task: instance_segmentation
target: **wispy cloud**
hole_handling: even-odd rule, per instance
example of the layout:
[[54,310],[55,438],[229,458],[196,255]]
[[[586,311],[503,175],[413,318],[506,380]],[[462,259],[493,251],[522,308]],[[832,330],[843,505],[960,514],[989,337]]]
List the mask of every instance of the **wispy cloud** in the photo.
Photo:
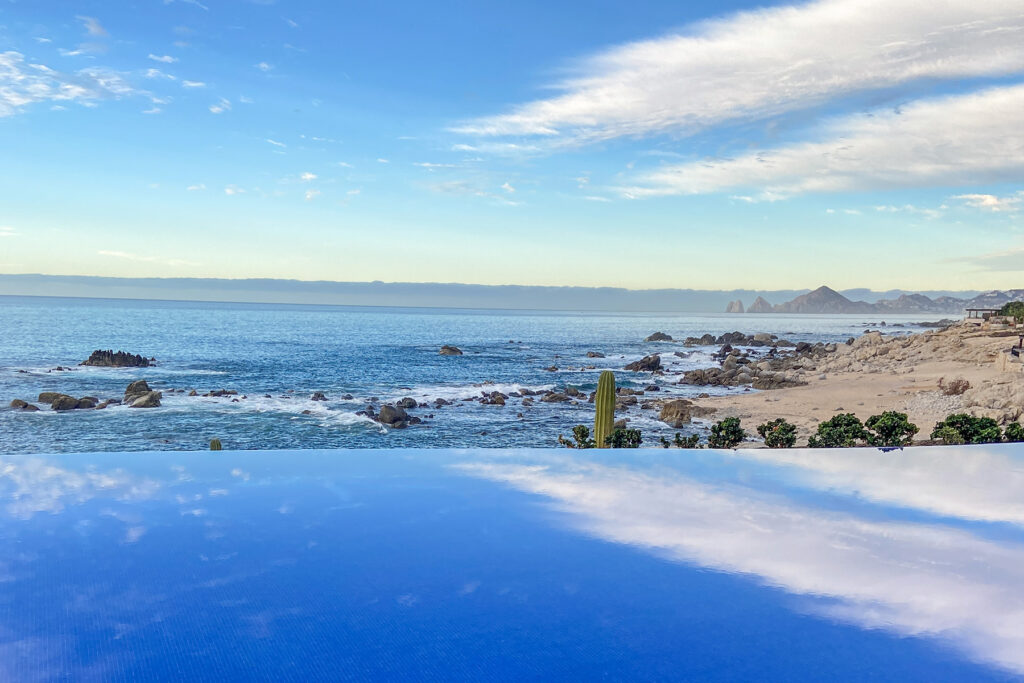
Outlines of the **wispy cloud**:
[[14,237],[20,235],[12,227],[8,226],[0,226],[0,238],[5,238]]
[[471,196],[489,199],[506,206],[518,206],[519,202],[512,201],[504,196],[488,190],[475,183],[464,180],[453,180],[448,182],[435,183],[428,186],[432,191],[444,194]]
[[202,88],[206,87],[206,83],[198,81],[185,80],[180,84],[185,88]]
[[318,176],[311,172],[304,172],[300,174],[300,179],[304,182],[309,182],[315,180]]
[[781,197],[808,192],[830,192],[948,185],[973,185],[1019,178],[1024,170],[1024,133],[1019,112],[1024,111],[1024,84],[965,95],[918,101],[896,111],[882,111],[842,118],[825,127],[826,141],[801,143],[724,159],[709,159],[668,166],[637,177],[636,185],[622,189],[625,196],[634,197],[712,193],[735,188],[761,189],[761,198]]
[[202,191],[206,190],[206,185],[201,183],[197,184],[191,185],[187,187],[187,191]]
[[967,206],[994,212],[1014,212],[1019,210],[1024,202],[1024,191],[1020,191],[1012,195],[1001,197],[990,194],[969,194],[957,195],[951,198],[962,200]]
[[169,55],[158,55],[151,53],[148,54],[148,59],[158,62],[167,64],[179,62],[177,58]]
[[165,265],[177,267],[182,266],[196,266],[201,264],[181,259],[169,259],[155,256],[139,255],[134,253],[114,250],[100,250],[96,252],[98,255],[132,261],[146,263],[159,263]]
[[271,145],[282,148],[286,148],[287,146],[286,144],[269,138],[268,139],[267,137],[266,142]]
[[264,72],[268,72],[274,68],[272,65],[266,62],[259,62],[254,66],[258,69]]
[[60,102],[75,101],[81,104],[89,105],[103,99],[115,99],[141,93],[131,86],[121,74],[110,70],[93,67],[80,70],[72,74],[63,73],[39,63],[27,62],[22,54],[14,51],[0,52],[0,117],[13,115],[29,105],[41,102]]
[[231,102],[225,98],[221,98],[218,103],[209,106],[209,110],[211,113],[218,114],[231,110]]
[[316,198],[321,194],[320,190],[315,189],[311,189],[304,192],[304,197],[306,201],[311,201]]
[[242,188],[235,185],[229,185],[224,188],[224,193],[229,196],[237,195],[246,193],[246,190]]
[[455,127],[456,131],[474,135],[540,135],[576,142],[671,132],[687,134],[728,120],[751,120],[808,108],[845,94],[886,88],[920,79],[955,79],[1012,74],[1024,70],[1024,17],[1018,0],[933,3],[923,12],[919,0],[820,0],[806,4],[745,12],[691,26],[684,33],[622,45],[584,61],[575,76],[557,85],[561,95],[524,104],[507,113],[476,119]]
[[903,213],[918,214],[931,219],[943,218],[945,206],[941,206],[937,209],[918,207],[911,204],[897,205],[883,205],[874,207],[875,211],[887,213]]
[[96,18],[88,16],[80,15],[76,17],[83,25],[88,35],[95,37],[105,37],[109,35],[105,28],[100,23]]

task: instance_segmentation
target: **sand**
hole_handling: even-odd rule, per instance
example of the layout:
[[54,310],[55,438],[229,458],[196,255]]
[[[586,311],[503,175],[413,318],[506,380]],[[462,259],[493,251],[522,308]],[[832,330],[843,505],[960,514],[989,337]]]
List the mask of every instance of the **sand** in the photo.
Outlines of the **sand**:
[[[1024,365],[1009,357],[1008,350],[1018,343],[1018,332],[1005,325],[993,324],[978,325],[966,322],[943,330],[898,337],[884,337],[877,333],[869,333],[820,360],[810,362],[803,372],[805,386],[702,399],[697,405],[716,409],[713,420],[739,416],[748,434],[754,434],[757,425],[781,417],[798,427],[798,446],[804,445],[819,423],[841,413],[852,412],[863,421],[872,415],[891,410],[907,413],[909,420],[920,428],[915,441],[927,440],[936,422],[955,412],[992,417],[1002,424],[1020,420],[1024,403]],[[938,384],[958,378],[966,379],[972,387],[961,395],[946,395]],[[763,444],[751,441],[744,446],[755,447]]]

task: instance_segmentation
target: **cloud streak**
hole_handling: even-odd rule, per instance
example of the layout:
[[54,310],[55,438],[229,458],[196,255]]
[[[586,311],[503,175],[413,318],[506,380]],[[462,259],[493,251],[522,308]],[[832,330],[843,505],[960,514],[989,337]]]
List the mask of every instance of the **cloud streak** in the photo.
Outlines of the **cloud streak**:
[[667,166],[636,178],[636,185],[622,188],[623,195],[633,198],[656,196],[705,194],[740,188],[759,190],[762,198],[776,198],[811,192],[833,192],[937,186],[969,186],[1018,178],[1024,170],[1024,129],[1020,126],[1024,102],[1024,84],[966,95],[923,100],[897,110],[841,118],[825,127],[826,141],[795,144],[724,159],[703,160]]
[[1024,70],[1024,15],[1018,0],[936,0],[923,12],[919,0],[821,0],[804,5],[779,7],[743,13],[690,26],[681,33],[623,45],[583,61],[577,75],[556,86],[563,94],[521,105],[506,113],[472,120],[455,127],[456,131],[479,136],[539,135],[577,142],[663,133],[688,134],[729,120],[751,120],[804,109],[850,93],[877,90],[924,79],[953,79],[1014,74]]
[[0,52],[0,117],[12,116],[32,104],[46,102],[65,102],[74,101],[88,105],[103,99],[116,99],[142,93],[136,90],[118,73],[97,67],[86,68],[71,74],[62,73],[39,63],[27,62],[23,54],[14,51]]

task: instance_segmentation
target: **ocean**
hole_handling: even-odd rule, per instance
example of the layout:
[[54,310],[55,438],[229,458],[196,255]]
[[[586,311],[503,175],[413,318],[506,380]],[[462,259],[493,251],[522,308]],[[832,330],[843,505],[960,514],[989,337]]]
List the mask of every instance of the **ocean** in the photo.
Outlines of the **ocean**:
[[[675,372],[714,365],[711,356],[718,346],[687,348],[672,342],[644,343],[643,338],[658,330],[677,338],[735,331],[773,333],[795,342],[841,342],[882,322],[865,316],[598,313],[248,304],[0,296],[0,453],[179,450],[206,449],[211,438],[219,438],[226,449],[437,447],[551,447],[576,424],[591,424],[593,407],[584,402],[524,405],[514,397],[504,407],[469,401],[483,392],[558,389],[571,385],[587,394],[594,389],[600,370],[616,370],[618,385],[641,389],[656,383],[658,398],[750,391],[678,385]],[[100,410],[22,412],[5,408],[13,398],[33,402],[42,391],[57,391],[78,397],[121,398],[127,385],[140,378],[164,393],[161,407],[148,409],[113,406]],[[374,399],[376,406],[408,397],[430,405],[409,411],[424,422],[393,430],[357,414]],[[644,446],[658,446],[659,436],[706,431],[707,423],[699,422],[679,431],[657,421],[657,411],[634,408],[623,416],[643,433]],[[78,366],[95,349],[113,349],[155,357],[158,364],[148,368],[98,368]],[[621,371],[624,365],[651,353],[660,353],[670,373],[661,377]],[[887,333],[920,332],[919,324],[936,315],[888,317]],[[440,356],[438,350],[447,343],[461,348],[464,356]],[[237,396],[205,397],[201,394],[220,389],[237,390]],[[448,399],[453,405],[433,408],[436,398]],[[310,400],[317,390],[326,394],[326,402]],[[603,352],[606,358],[586,358],[587,351]]]

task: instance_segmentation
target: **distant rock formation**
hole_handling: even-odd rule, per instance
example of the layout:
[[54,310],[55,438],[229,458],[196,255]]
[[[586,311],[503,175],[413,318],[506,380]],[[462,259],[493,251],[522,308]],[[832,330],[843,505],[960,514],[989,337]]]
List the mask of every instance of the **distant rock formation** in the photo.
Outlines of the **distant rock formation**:
[[731,301],[728,305],[725,312],[733,314],[740,314],[744,313],[744,306],[741,300]]
[[874,312],[875,308],[870,304],[860,301],[854,302],[827,286],[822,286],[809,293],[797,297],[791,301],[773,307],[773,313],[818,314],[845,314]]
[[128,353],[120,350],[116,352],[112,350],[94,350],[88,359],[80,363],[81,366],[118,367],[149,367],[152,361],[140,355]]
[[762,297],[758,296],[746,311],[748,313],[771,313],[773,309],[772,305]]
[[674,339],[669,335],[660,331],[658,331],[650,335],[644,339],[644,342],[672,341]]
[[963,299],[947,296],[932,299],[922,294],[901,294],[897,299],[883,299],[873,303],[854,301],[825,285],[811,292],[799,296],[788,302],[773,306],[760,297],[747,309],[747,313],[824,314],[852,314],[873,313],[878,314],[921,313],[962,314],[966,308],[997,309],[1012,301],[1024,301],[1024,289],[986,292],[971,299]]

